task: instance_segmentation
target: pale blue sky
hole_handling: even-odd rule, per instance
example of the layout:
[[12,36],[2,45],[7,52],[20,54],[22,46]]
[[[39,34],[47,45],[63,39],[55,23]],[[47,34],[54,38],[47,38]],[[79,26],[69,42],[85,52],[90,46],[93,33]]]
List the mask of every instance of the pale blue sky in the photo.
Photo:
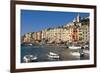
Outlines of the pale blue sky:
[[21,10],[21,35],[25,35],[23,34],[30,32],[35,32],[40,31],[47,28],[53,28],[59,26],[61,26],[70,22],[79,14],[82,18],[83,17],[89,16],[89,13],[85,13],[71,12],[65,12],[51,11],[43,11],[29,10]]

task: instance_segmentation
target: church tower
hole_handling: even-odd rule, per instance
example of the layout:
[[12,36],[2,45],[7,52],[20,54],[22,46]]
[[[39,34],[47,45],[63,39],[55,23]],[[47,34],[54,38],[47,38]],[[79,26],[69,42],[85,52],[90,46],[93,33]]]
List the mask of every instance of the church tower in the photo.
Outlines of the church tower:
[[73,19],[73,22],[80,22],[80,18],[79,13],[76,18]]
[[76,22],[80,22],[80,17],[78,13],[76,20]]

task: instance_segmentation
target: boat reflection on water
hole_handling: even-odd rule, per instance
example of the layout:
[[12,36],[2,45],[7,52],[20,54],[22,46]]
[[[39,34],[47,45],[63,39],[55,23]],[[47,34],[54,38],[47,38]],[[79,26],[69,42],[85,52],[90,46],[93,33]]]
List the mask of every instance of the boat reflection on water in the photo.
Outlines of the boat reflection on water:
[[25,55],[23,58],[23,62],[26,63],[33,62],[37,62],[37,56],[31,55]]

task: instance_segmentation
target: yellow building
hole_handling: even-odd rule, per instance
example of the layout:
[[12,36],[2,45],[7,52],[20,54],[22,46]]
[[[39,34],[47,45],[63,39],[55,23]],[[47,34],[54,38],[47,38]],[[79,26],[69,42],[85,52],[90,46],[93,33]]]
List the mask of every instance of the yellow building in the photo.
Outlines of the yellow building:
[[31,40],[31,33],[28,33],[24,35],[23,43],[24,42],[29,43]]
[[42,39],[42,32],[34,32],[32,36],[35,43],[39,43]]
[[80,37],[80,41],[84,42],[84,43],[88,41],[89,41],[89,36],[90,38],[89,34],[90,36],[89,31],[89,26],[87,25],[83,25],[80,30],[80,34],[79,32]]

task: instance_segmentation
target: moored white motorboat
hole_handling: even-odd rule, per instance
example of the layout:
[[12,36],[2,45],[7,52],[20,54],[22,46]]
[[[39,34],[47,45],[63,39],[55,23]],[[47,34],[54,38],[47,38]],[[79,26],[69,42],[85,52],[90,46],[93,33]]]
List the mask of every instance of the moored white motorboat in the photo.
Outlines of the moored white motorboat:
[[71,55],[76,56],[80,56],[80,53],[78,52],[71,52]]
[[31,62],[33,62],[37,60],[37,56],[31,55],[26,55],[23,57],[23,61],[26,63]]
[[84,56],[84,52],[71,52],[71,55],[79,58],[83,56]]
[[32,46],[31,42],[30,44],[27,45]]
[[69,46],[69,49],[81,49],[81,47],[79,46]]
[[55,59],[59,59],[61,57],[57,54],[52,52],[49,52],[48,56],[47,54],[48,58]]

